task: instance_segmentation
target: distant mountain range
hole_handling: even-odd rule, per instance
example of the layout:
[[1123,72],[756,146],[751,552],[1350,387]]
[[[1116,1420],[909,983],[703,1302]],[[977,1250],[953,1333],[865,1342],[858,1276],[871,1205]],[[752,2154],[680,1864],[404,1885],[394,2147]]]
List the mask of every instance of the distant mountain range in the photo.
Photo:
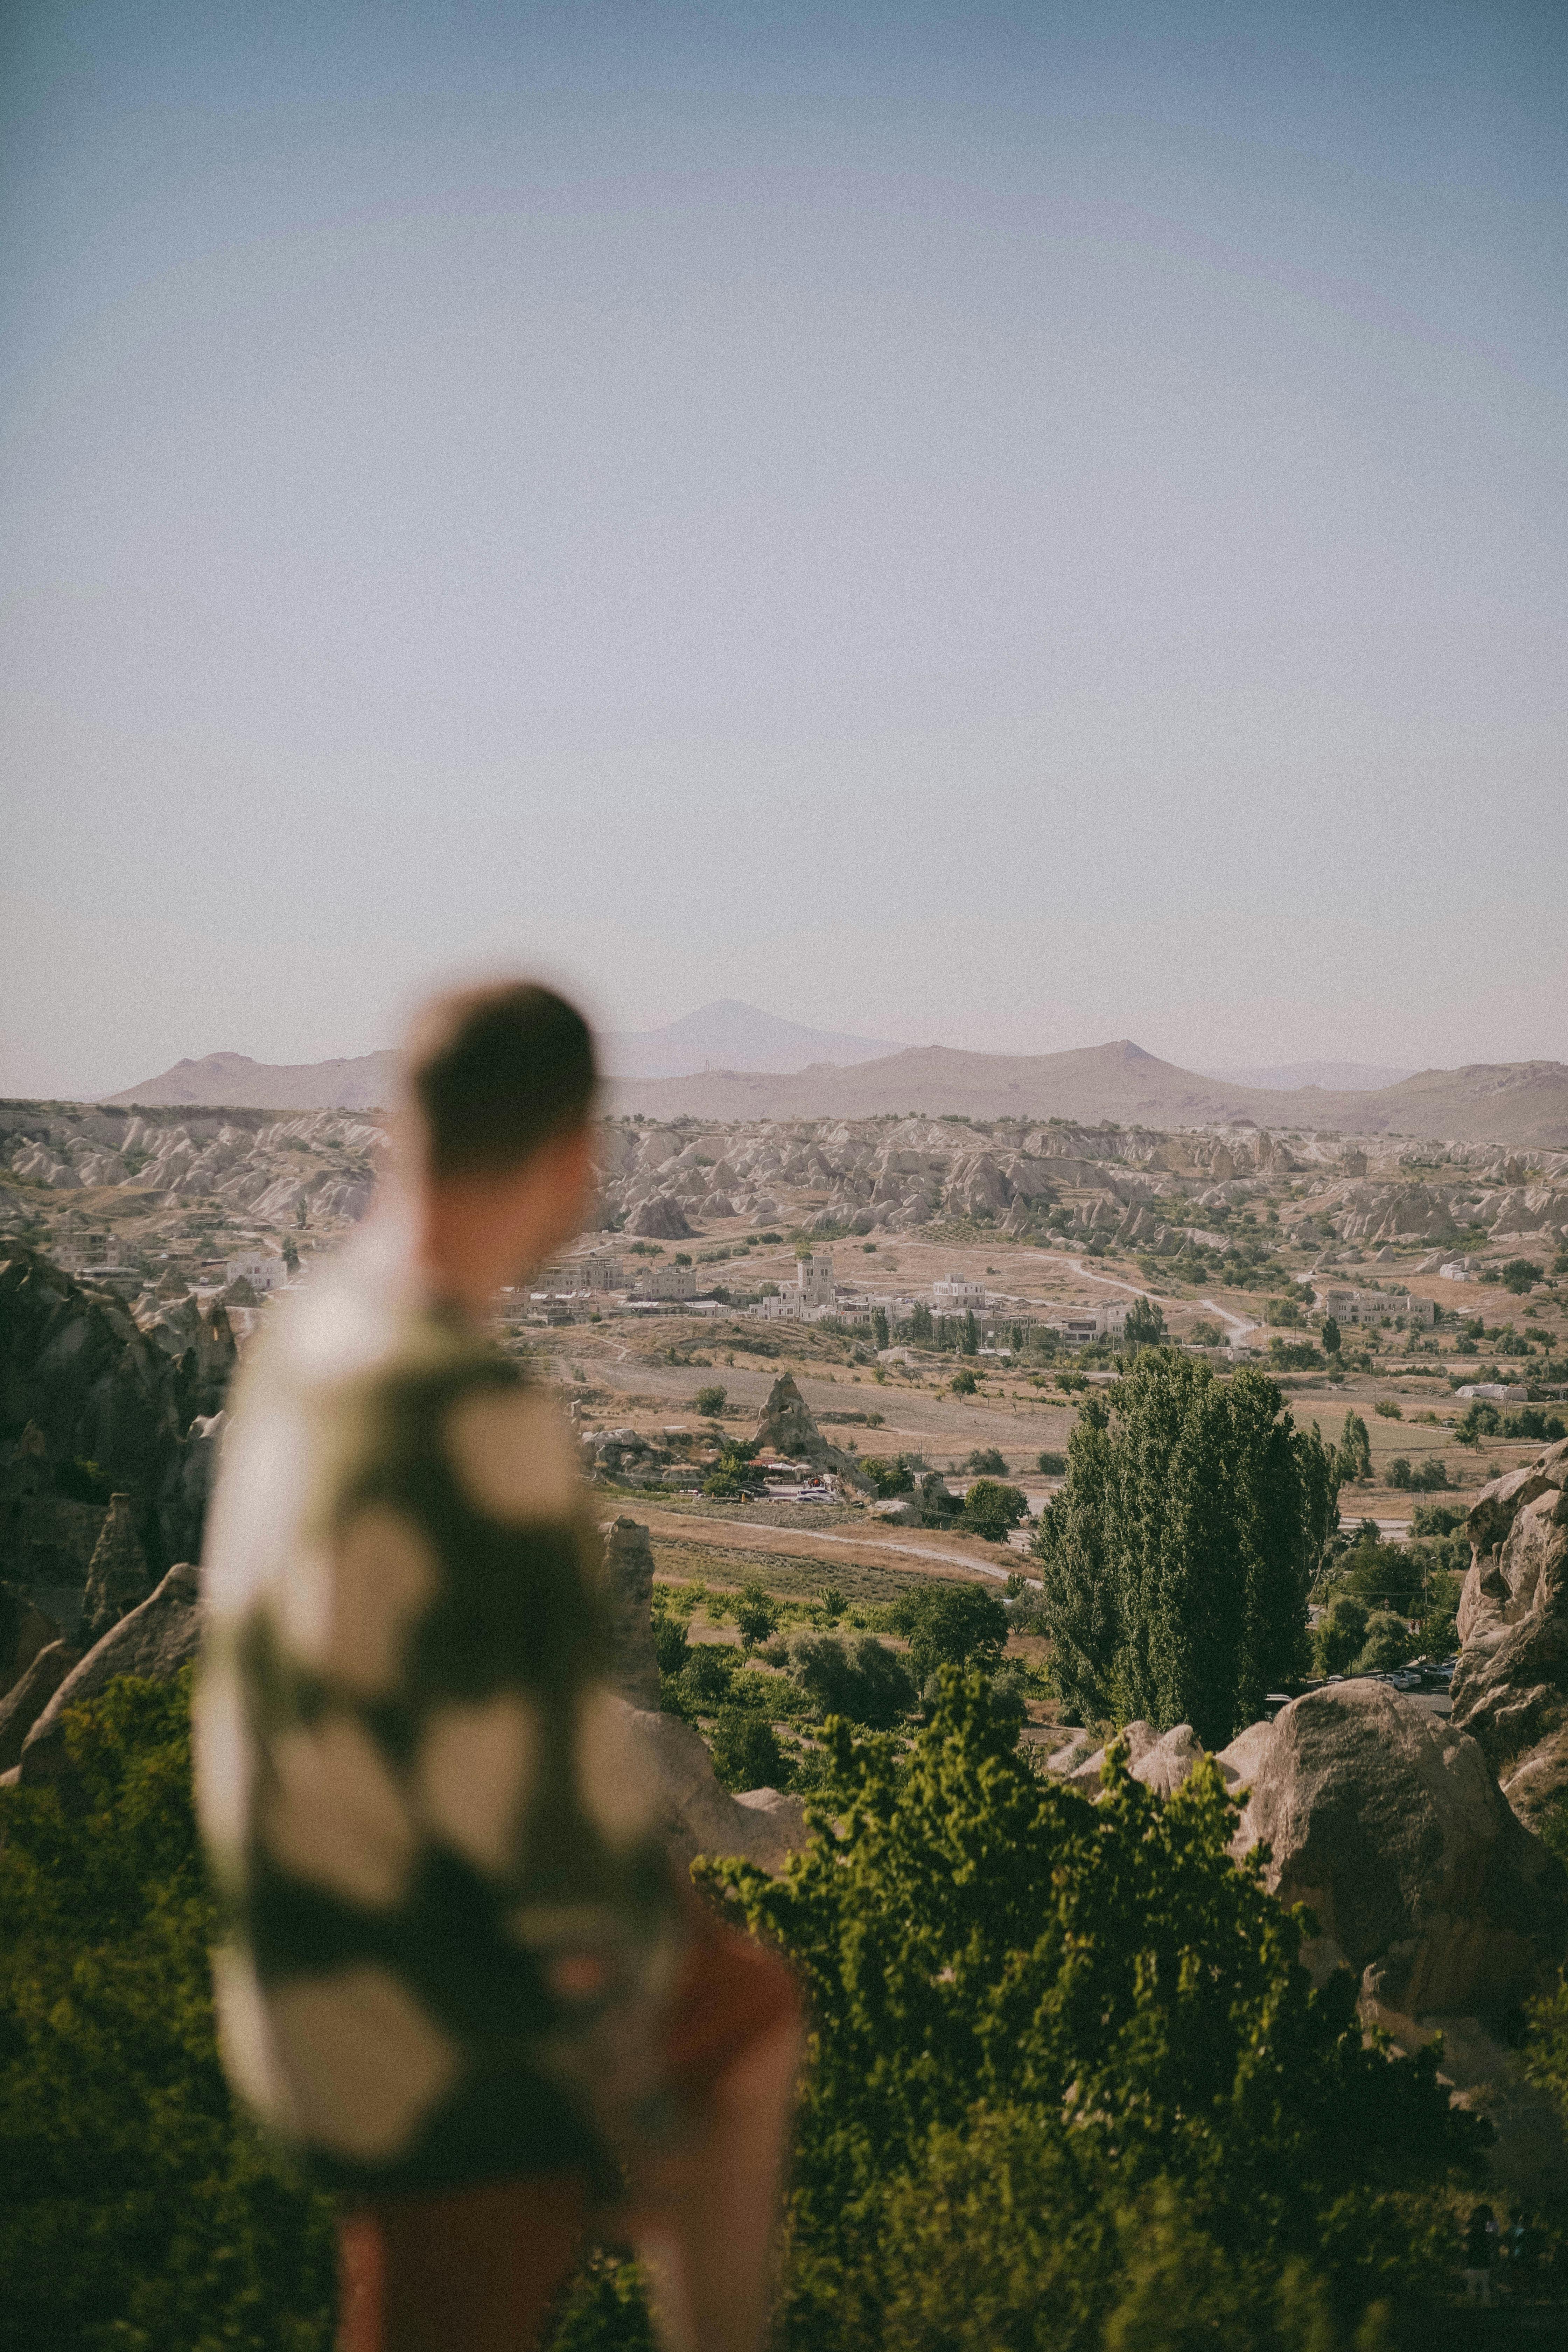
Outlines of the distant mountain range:
[[[875,1040],[813,1030],[726,1000],[657,1030],[607,1034],[600,1040],[615,1109],[658,1118],[734,1118],[849,1117],[912,1111],[1175,1127],[1246,1120],[1274,1129],[1315,1128],[1568,1149],[1568,1065],[1542,1061],[1427,1071],[1373,1085],[1387,1074],[1358,1065],[1300,1065],[1275,1070],[1203,1075],[1158,1059],[1129,1040],[1046,1055],[1006,1055],[934,1047],[899,1049]],[[268,1066],[230,1052],[186,1061],[110,1098],[119,1105],[243,1107],[285,1110],[386,1108],[395,1097],[396,1055],[386,1051],[309,1065]],[[1336,1081],[1284,1084],[1310,1069]]]
[[883,1057],[900,1050],[890,1042],[817,1030],[781,1018],[735,1000],[720,1000],[665,1026],[640,1032],[605,1033],[599,1041],[605,1068],[616,1078],[677,1078],[712,1069],[742,1072],[790,1073],[813,1064],[854,1065]]
[[[613,1078],[658,1080],[692,1076],[710,1070],[788,1074],[810,1065],[843,1066],[884,1057],[900,1050],[889,1041],[816,1030],[733,1000],[720,1000],[664,1026],[638,1032],[605,1032],[597,1040],[603,1066]],[[391,1050],[305,1065],[268,1065],[226,1051],[181,1062],[110,1098],[114,1104],[154,1107],[218,1105],[294,1109],[330,1108],[365,1109],[387,1106],[395,1098],[397,1055]]]
[[1205,1071],[1202,1075],[1226,1084],[1269,1090],[1295,1091],[1307,1087],[1333,1091],[1373,1091],[1398,1085],[1416,1074],[1406,1067],[1388,1067],[1345,1062],[1305,1062],[1273,1067],[1247,1067]]

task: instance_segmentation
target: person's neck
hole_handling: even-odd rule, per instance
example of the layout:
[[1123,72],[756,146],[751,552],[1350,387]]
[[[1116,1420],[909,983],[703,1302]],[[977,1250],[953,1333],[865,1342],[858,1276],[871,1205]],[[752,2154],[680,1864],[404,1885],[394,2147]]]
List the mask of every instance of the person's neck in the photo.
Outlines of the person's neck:
[[445,1188],[416,1200],[413,1256],[416,1273],[432,1294],[459,1307],[471,1320],[483,1320],[500,1289],[514,1284],[544,1261],[549,1246],[549,1236],[531,1231],[528,1220],[497,1218],[494,1202],[456,1188]]

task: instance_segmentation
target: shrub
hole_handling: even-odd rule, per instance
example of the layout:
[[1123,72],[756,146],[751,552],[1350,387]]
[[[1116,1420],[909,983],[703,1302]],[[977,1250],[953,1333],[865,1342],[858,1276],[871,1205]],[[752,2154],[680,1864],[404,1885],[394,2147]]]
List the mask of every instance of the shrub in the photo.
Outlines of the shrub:
[[652,1620],[652,1631],[654,1653],[661,1678],[673,1678],[681,1674],[691,1653],[687,1629],[680,1620],[661,1610],[655,1610]]
[[1068,1465],[1067,1455],[1062,1453],[1045,1449],[1037,1456],[1037,1466],[1041,1475],[1051,1476],[1060,1476],[1065,1475]]
[[1382,1399],[1376,1402],[1374,1411],[1378,1416],[1396,1420],[1403,1420],[1402,1407],[1396,1401]]
[[1365,1642],[1370,1612],[1363,1601],[1351,1593],[1342,1592],[1330,1601],[1321,1615],[1313,1635],[1314,1662],[1318,1672],[1324,1675],[1346,1673]]
[[1377,1611],[1368,1618],[1364,1643],[1355,1660],[1355,1672],[1363,1674],[1386,1671],[1404,1664],[1412,1654],[1412,1643],[1405,1620],[1388,1611]]
[[733,1612],[742,1647],[748,1653],[760,1643],[765,1641],[777,1628],[781,1617],[778,1605],[757,1582],[748,1581],[738,1594]]
[[157,2347],[157,2352],[329,2352],[332,2330],[333,2219],[328,2201],[299,2185],[230,2098],[216,2055],[207,1955],[219,1932],[197,1844],[191,1800],[187,1673],[174,1685],[121,1680],[71,1717],[67,1738],[78,1783],[69,1807],[50,1789],[6,1792],[0,1864],[0,2177],[12,2185],[0,2204],[0,2254],[7,2340],[67,2352]]
[[723,1385],[710,1384],[700,1388],[694,1399],[694,1409],[704,1417],[716,1418],[722,1414],[728,1392]]
[[803,1632],[793,1636],[788,1645],[788,1672],[821,1717],[839,1716],[862,1726],[879,1730],[890,1728],[913,1704],[916,1687],[898,1654],[870,1634],[845,1637]]
[[978,1479],[965,1492],[963,1513],[965,1527],[991,1541],[1005,1541],[1009,1531],[1027,1516],[1027,1499],[1020,1488],[988,1476]]
[[929,1677],[943,1665],[961,1669],[973,1663],[991,1670],[999,1661],[1009,1632],[1006,1613],[1002,1602],[977,1584],[934,1580],[900,1596],[888,1612],[893,1629],[910,1639],[910,1667],[922,1690]]
[[1199,1318],[1193,1323],[1187,1334],[1193,1345],[1208,1348],[1223,1345],[1224,1334],[1220,1326],[1206,1318]]
[[1500,1418],[1491,1402],[1482,1400],[1471,1400],[1465,1413],[1455,1426],[1455,1437],[1458,1443],[1477,1446],[1484,1437],[1498,1434],[1500,1429]]
[[1387,1475],[1387,1484],[1395,1490],[1409,1490],[1413,1482],[1413,1475],[1411,1463],[1407,1456],[1395,1456],[1390,1463]]
[[1266,1895],[1256,1857],[1237,1868],[1226,1851],[1237,1813],[1211,1762],[1163,1803],[1110,1759],[1101,1804],[1034,1775],[981,1678],[946,1678],[906,1768],[885,1741],[834,1740],[834,1816],[776,1882],[742,1864],[710,1866],[761,1933],[783,1945],[802,1973],[820,2031],[797,2133],[778,2339],[784,2352],[1179,2352],[1203,2345],[1223,2352],[1338,2352],[1368,2306],[1390,2296],[1417,2313],[1433,2294],[1429,2213],[1418,2201],[1474,2164],[1478,2126],[1449,2106],[1431,2053],[1398,2061],[1364,2043],[1348,1971],[1316,1992],[1299,1958],[1303,1926]]
[[790,1771],[771,1724],[752,1707],[734,1706],[723,1708],[719,1715],[710,1748],[715,1774],[722,1786],[733,1792],[761,1787],[784,1788]]
[[864,1457],[860,1466],[872,1480],[879,1496],[885,1499],[911,1491],[913,1485],[913,1475],[902,1454],[890,1460],[875,1455]]
[[975,1374],[968,1366],[963,1366],[952,1377],[949,1384],[952,1393],[961,1395],[971,1395],[976,1392],[978,1385]]
[[1005,1479],[1008,1470],[1008,1465],[999,1448],[973,1448],[965,1459],[964,1467],[978,1475],[989,1475]]
[[1523,1296],[1544,1278],[1544,1267],[1520,1255],[1504,1262],[1498,1272],[1498,1279],[1504,1287],[1514,1295]]
[[1419,1505],[1414,1511],[1411,1526],[1412,1535],[1416,1538],[1446,1537],[1464,1526],[1468,1514],[1464,1507],[1437,1505]]

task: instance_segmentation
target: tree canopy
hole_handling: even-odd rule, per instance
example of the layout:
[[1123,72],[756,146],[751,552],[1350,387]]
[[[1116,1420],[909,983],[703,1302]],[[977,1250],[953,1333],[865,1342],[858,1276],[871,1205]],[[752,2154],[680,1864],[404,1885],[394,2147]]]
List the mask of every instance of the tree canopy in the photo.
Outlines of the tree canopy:
[[1069,1444],[1067,1480],[1042,1516],[1034,1543],[1042,1575],[1041,1622],[1052,1643],[1052,1671],[1063,1699],[1089,1722],[1144,1717],[1163,1729],[1185,1720],[1212,1748],[1260,1714],[1266,1692],[1306,1666],[1306,1595],[1338,1515],[1335,1461],[1316,1433],[1297,1431],[1275,1382],[1253,1369],[1219,1380],[1207,1363],[1164,1350],[1144,1351],[1106,1397],[1087,1399]]

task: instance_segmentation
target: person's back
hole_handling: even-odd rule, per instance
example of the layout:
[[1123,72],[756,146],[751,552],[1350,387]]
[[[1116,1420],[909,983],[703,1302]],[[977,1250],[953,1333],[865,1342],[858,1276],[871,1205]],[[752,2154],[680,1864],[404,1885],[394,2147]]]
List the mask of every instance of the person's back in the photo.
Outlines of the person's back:
[[[592,1051],[580,1018],[545,991],[489,991],[436,1008],[415,1048],[406,1192],[268,1326],[241,1370],[203,1563],[210,1626],[195,1724],[201,1819],[230,1931],[214,1969],[224,2059],[237,2089],[319,2180],[345,2195],[345,2340],[355,2347],[525,2344],[580,2237],[589,2200],[624,2166],[644,2168],[760,2039],[793,2049],[794,1997],[775,1965],[712,1930],[677,1885],[624,1744],[628,1712],[609,1687],[597,1551],[569,1433],[550,1402],[486,1336],[480,1318],[493,1291],[574,1232],[588,1183]],[[752,2319],[731,2337],[717,2307],[708,2342],[752,2341]]]

